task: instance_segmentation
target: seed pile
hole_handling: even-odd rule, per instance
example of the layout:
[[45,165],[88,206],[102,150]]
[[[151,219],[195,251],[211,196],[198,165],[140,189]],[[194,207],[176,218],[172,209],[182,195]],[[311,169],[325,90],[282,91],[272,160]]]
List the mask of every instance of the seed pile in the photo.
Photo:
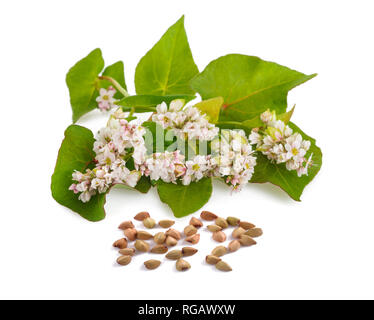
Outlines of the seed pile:
[[[144,211],[137,214],[134,219],[142,222],[144,226],[148,230],[137,230],[132,221],[124,221],[119,225],[119,229],[123,230],[125,237],[118,240],[113,243],[114,247],[118,248],[121,255],[117,260],[118,264],[124,266],[131,263],[133,256],[138,252],[158,254],[164,254],[166,259],[175,261],[176,270],[181,271],[185,271],[191,268],[191,264],[184,259],[197,253],[199,249],[189,246],[179,249],[169,250],[173,247],[177,245],[179,241],[183,240],[193,245],[199,244],[200,238],[199,229],[203,227],[203,223],[201,220],[213,222],[207,226],[207,230],[212,233],[212,239],[217,242],[222,243],[228,239],[226,233],[229,227],[234,228],[231,234],[232,241],[226,246],[220,245],[213,249],[211,253],[206,256],[206,263],[214,266],[221,271],[233,271],[228,263],[222,260],[221,256],[238,251],[241,247],[248,246],[252,246],[257,243],[253,238],[259,237],[263,234],[262,229],[249,222],[243,221],[235,217],[222,218],[209,211],[205,211],[201,212],[200,218],[192,217],[189,223],[184,229],[182,233],[171,227],[176,223],[172,220],[162,220],[157,223],[150,215],[149,213]],[[144,262],[144,266],[149,270],[153,270],[159,267],[162,262],[156,259],[151,259]],[[151,234],[151,230],[157,226],[168,230]],[[133,248],[128,247],[130,242],[133,243]]]

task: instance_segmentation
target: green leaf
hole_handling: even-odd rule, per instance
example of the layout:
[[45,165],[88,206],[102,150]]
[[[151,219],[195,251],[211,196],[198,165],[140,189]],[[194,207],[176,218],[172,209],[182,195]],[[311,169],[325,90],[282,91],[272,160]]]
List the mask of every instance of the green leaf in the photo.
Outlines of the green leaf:
[[193,95],[169,95],[165,96],[149,95],[136,95],[134,96],[130,96],[122,99],[115,104],[122,106],[123,111],[130,111],[133,107],[135,110],[135,112],[146,112],[155,111],[155,107],[160,103],[165,102],[168,104],[173,100],[178,99],[185,99],[186,103],[194,99],[196,97]]
[[195,212],[205,205],[208,201],[211,196],[212,192],[212,183],[211,178],[204,178],[196,182],[192,182],[190,185],[186,186],[179,184],[167,183],[160,181],[157,182],[158,193],[162,202],[166,203],[170,207],[173,212],[175,216],[179,218]]
[[254,118],[267,109],[274,110],[279,114],[285,113],[287,105],[287,97],[288,91],[314,77],[316,74],[310,75],[306,75],[275,63],[264,61],[257,57],[237,54],[231,54],[219,58],[213,61],[206,67],[204,71],[195,77],[191,82],[191,86],[200,94],[203,99],[208,99],[219,96],[224,97],[224,104],[221,111],[220,117],[220,121],[242,121]]
[[104,62],[101,51],[100,49],[95,49],[84,58],[76,63],[68,72],[66,78],[66,82],[69,89],[71,106],[73,111],[73,122],[75,122],[84,114],[96,108],[97,105],[95,99],[96,90],[95,86],[99,73],[104,69]]
[[184,16],[172,25],[162,37],[146,55],[142,58],[137,66],[135,76],[136,94],[168,95],[177,94],[192,94],[194,93],[189,84],[191,79],[199,72],[197,67],[194,62],[184,27]]
[[290,121],[295,109],[295,106],[293,106],[291,110],[282,114],[281,113],[278,117],[277,115],[277,119],[282,121],[286,124],[290,123],[288,122]]
[[83,172],[92,162],[95,157],[93,150],[94,138],[92,132],[86,128],[76,125],[70,125],[65,132],[65,137],[60,148],[57,161],[54,172],[52,176],[52,181],[51,188],[53,198],[62,205],[76,212],[86,219],[92,221],[98,221],[104,219],[105,215],[104,206],[106,199],[104,194],[100,194],[93,196],[89,202],[83,203],[78,199],[78,195],[69,190],[69,186],[73,183],[72,178],[73,171],[76,170]]
[[148,193],[148,192],[152,186],[151,182],[150,181],[148,177],[142,176],[135,187],[135,189],[142,193]]
[[202,101],[196,104],[195,107],[199,109],[203,114],[206,114],[210,123],[215,123],[218,121],[220,112],[222,106],[224,101],[222,97],[217,97]]
[[294,124],[290,122],[288,125],[296,132],[299,132],[305,140],[309,140],[311,142],[311,146],[306,156],[308,158],[311,153],[313,153],[313,166],[308,171],[308,176],[298,177],[296,172],[287,170],[284,164],[278,165],[270,162],[267,157],[259,153],[257,156],[257,164],[255,167],[255,171],[250,182],[257,183],[262,183],[269,182],[278,186],[288,193],[290,197],[297,201],[300,201],[300,197],[305,187],[311,182],[318,172],[322,164],[322,153],[320,148],[316,146],[316,141],[304,133]]
[[[119,61],[115,63],[105,68],[105,69],[102,74],[104,76],[108,76],[114,79],[121,85],[123,89],[127,90],[126,84],[125,81],[124,69],[124,65],[122,61]],[[109,81],[105,80],[101,80],[100,83],[100,88],[106,88],[106,89],[111,85],[112,85]],[[120,99],[124,97],[123,96],[119,91],[117,91],[114,96],[116,99]]]

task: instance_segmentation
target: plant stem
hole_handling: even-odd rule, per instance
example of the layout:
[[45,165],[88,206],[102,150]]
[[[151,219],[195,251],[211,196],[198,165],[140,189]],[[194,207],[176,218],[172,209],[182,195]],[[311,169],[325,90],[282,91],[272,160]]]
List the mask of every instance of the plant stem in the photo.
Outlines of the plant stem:
[[126,97],[130,96],[128,92],[113,78],[108,76],[99,76],[99,79],[102,80],[106,80],[112,83],[115,88],[125,97]]

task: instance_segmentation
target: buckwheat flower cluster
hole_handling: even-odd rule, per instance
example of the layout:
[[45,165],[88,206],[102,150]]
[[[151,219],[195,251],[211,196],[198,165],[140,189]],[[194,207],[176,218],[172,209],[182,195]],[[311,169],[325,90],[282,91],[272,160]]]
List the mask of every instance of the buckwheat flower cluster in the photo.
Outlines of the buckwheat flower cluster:
[[212,158],[211,163],[215,165],[214,176],[223,177],[227,184],[231,185],[235,191],[239,191],[243,186],[249,182],[254,172],[254,168],[256,164],[256,157],[253,156],[254,152],[246,137],[244,130],[222,130],[220,139],[215,139],[212,143],[211,149],[216,155]]
[[155,153],[147,157],[147,158],[141,166],[140,169],[143,175],[149,176],[151,180],[161,180],[165,182],[170,183],[168,182],[176,183],[177,179],[184,175],[186,171],[186,168],[184,162],[185,157],[178,150],[173,152],[166,151],[162,153]]
[[307,140],[303,140],[301,134],[295,132],[281,120],[277,120],[275,111],[271,112],[269,110],[260,115],[265,127],[253,129],[249,137],[251,144],[256,144],[256,149],[266,155],[268,159],[277,164],[285,163],[287,170],[296,170],[299,177],[308,174],[308,168],[312,166],[312,153],[307,160],[305,156],[310,147],[311,143]]
[[136,170],[129,170],[126,166],[126,161],[129,156],[133,158],[135,167],[139,167],[145,160],[146,150],[143,137],[145,131],[143,127],[128,123],[124,118],[124,114],[118,110],[110,119],[106,127],[100,130],[94,144],[94,151],[96,154],[95,160],[96,166],[94,169],[88,169],[83,173],[76,171],[72,174],[72,178],[75,182],[68,188],[77,194],[80,193],[79,198],[82,202],[88,202],[96,193],[104,193],[112,186],[116,184],[125,184],[131,187],[135,187],[141,176],[141,172]]
[[191,106],[184,107],[184,100],[178,99],[171,102],[168,109],[166,102],[162,103],[156,107],[156,112],[152,117],[152,121],[153,121],[159,124],[165,129],[172,129],[181,139],[198,139],[202,141],[209,141],[216,137],[220,129],[213,124],[209,123],[205,116],[201,114],[199,110],[195,107]]
[[179,180],[185,185],[187,185],[194,181],[198,181],[204,177],[211,176],[214,169],[210,162],[211,157],[209,156],[196,155],[193,159],[185,161],[185,156],[178,150],[172,152],[166,151],[162,153],[155,153],[149,156],[141,167],[141,171],[143,175],[148,176],[153,180],[161,180],[168,183],[175,183]]
[[115,92],[116,94],[116,90],[111,86],[109,86],[108,89],[102,88],[99,91],[99,95],[96,99],[96,100],[98,104],[98,108],[102,111],[107,111],[111,109],[114,105],[114,104],[117,100],[114,97]]

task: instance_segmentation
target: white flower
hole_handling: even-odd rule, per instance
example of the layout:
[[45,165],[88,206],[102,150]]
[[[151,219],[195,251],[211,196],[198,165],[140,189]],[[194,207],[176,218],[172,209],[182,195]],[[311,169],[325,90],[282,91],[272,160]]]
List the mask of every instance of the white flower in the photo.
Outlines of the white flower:
[[276,115],[274,111],[272,112],[271,113],[268,109],[267,111],[263,112],[260,116],[261,121],[265,123],[266,124],[272,121],[275,121],[276,119]]
[[[256,149],[266,155],[269,160],[278,164],[285,163],[287,170],[296,170],[299,177],[300,176],[306,174],[308,168],[312,162],[311,156],[308,160],[304,158],[311,145],[311,141],[303,140],[299,133],[293,133],[293,130],[282,121],[276,119],[275,112],[271,113],[268,110],[261,115],[262,122],[266,123],[266,128],[256,128],[252,130],[250,137],[250,142],[256,145]],[[306,165],[302,166],[305,161]]]
[[125,183],[131,187],[135,187],[139,180],[141,176],[141,173],[137,171],[133,170],[135,171],[131,171],[126,177],[124,181],[127,182]]
[[171,102],[169,108],[169,110],[173,112],[177,112],[181,110],[184,106],[185,104],[185,100],[181,99],[176,99],[172,101]]
[[202,141],[209,141],[216,137],[219,131],[219,128],[215,127],[214,124],[209,123],[207,119],[200,112],[197,108],[190,106],[183,109],[184,104],[184,100],[178,99],[171,102],[168,111],[165,102],[162,103],[156,107],[156,113],[154,113],[151,120],[159,124],[165,129],[173,129],[178,136],[183,139],[198,139]]
[[260,144],[262,139],[262,137],[259,133],[254,130],[252,130],[250,135],[249,136],[249,140],[251,144]]
[[85,203],[89,201],[90,201],[91,197],[92,197],[92,193],[88,191],[84,191],[86,192],[82,192],[79,196],[78,199]]
[[157,106],[156,109],[157,113],[162,114],[166,113],[168,111],[167,104],[164,102],[163,102]]
[[98,101],[98,106],[101,111],[107,111],[111,109],[114,105],[114,104],[117,100],[114,97],[115,92],[116,94],[116,90],[111,86],[107,88],[109,89],[102,88],[99,90],[99,94],[100,94],[96,99],[97,103]]
[[286,139],[285,148],[287,152],[287,158],[289,159],[293,158],[297,160],[305,156],[306,150],[302,148],[301,147],[302,141],[302,137],[300,134],[296,133],[295,134]]

